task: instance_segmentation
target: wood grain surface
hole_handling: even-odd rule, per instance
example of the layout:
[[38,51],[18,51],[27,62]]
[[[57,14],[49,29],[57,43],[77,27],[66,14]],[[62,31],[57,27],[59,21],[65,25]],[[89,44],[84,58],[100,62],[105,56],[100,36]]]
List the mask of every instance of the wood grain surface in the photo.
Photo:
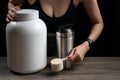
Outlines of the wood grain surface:
[[80,64],[74,64],[72,68],[72,69],[67,70],[65,69],[62,71],[58,73],[54,73],[52,72],[49,64],[48,65],[45,69],[36,73],[24,75],[18,74],[14,74],[16,73],[11,72],[7,66],[7,61],[6,57],[0,57],[0,80],[120,80],[120,57],[85,57],[84,61],[79,63]]

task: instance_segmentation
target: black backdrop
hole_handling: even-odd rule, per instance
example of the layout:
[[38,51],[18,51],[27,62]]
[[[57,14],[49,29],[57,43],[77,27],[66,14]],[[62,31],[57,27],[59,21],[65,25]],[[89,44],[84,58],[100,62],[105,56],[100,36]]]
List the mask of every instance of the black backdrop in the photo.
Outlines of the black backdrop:
[[[118,0],[98,0],[99,7],[103,18],[104,24],[104,29],[101,35],[100,36],[97,40],[95,44],[95,48],[93,54],[92,52],[91,56],[120,56],[120,40],[119,36],[120,32],[120,11],[119,7],[120,1]],[[2,0],[0,3],[0,56],[6,56],[6,49],[5,32],[5,28],[6,24],[5,19],[7,12],[7,6],[8,0]],[[80,16],[80,25],[84,28],[80,30],[82,31],[81,32],[87,32],[85,28],[88,28],[89,24],[90,25],[88,17],[85,12],[82,6],[80,4],[80,7],[78,9],[80,14],[79,18]],[[88,33],[86,33],[81,36],[83,36],[87,34]],[[79,40],[79,37],[78,38]]]

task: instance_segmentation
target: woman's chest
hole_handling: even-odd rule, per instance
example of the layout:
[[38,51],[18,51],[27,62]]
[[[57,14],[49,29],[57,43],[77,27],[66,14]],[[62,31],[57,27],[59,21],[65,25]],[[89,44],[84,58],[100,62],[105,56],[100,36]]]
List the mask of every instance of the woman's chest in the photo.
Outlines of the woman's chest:
[[45,14],[46,14],[51,17],[59,17],[65,14],[67,11],[70,5],[71,1],[72,0],[38,0],[40,1],[40,5]]

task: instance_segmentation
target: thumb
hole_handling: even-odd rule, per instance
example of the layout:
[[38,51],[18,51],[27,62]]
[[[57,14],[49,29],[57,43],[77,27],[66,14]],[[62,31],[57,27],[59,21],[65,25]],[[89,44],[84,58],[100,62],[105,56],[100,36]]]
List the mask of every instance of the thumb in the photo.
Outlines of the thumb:
[[12,7],[9,11],[15,12],[21,9],[20,8],[19,6],[16,6]]
[[17,11],[20,10],[20,6],[15,6],[15,10]]

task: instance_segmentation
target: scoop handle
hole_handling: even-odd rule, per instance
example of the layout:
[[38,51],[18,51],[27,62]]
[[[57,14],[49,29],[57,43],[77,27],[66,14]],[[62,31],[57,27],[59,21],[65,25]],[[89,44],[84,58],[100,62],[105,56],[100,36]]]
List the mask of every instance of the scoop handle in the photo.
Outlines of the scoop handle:
[[69,59],[67,58],[69,57],[65,57],[61,59],[64,61]]

